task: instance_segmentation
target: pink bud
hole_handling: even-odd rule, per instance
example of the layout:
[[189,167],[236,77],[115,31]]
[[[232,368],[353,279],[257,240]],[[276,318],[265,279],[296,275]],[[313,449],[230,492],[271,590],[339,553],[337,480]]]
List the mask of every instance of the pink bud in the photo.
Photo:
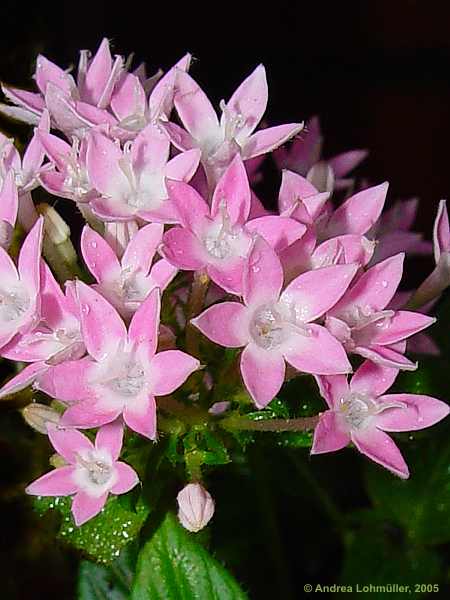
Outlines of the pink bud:
[[192,483],[185,486],[178,494],[177,499],[179,508],[178,515],[178,519],[184,528],[191,532],[198,532],[206,526],[214,514],[214,502],[208,491],[201,485],[197,483]]

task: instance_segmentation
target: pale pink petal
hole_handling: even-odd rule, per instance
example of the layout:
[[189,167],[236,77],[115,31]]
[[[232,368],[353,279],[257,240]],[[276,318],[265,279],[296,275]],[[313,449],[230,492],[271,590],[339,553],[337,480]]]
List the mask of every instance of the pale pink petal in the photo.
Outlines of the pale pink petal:
[[353,306],[368,307],[375,311],[383,310],[392,298],[401,280],[403,269],[404,254],[398,254],[372,267],[363,274],[352,288],[348,291],[337,305],[331,310],[331,314],[339,316],[343,312]]
[[18,267],[20,278],[28,287],[30,291],[37,293],[40,286],[40,270],[41,250],[43,231],[43,217],[40,217],[25,239],[19,254]]
[[117,84],[111,99],[111,109],[119,120],[123,120],[134,115],[144,115],[146,107],[146,100],[144,88],[138,77],[128,72]]
[[71,154],[71,146],[65,141],[54,135],[44,131],[38,131],[38,137],[44,149],[46,154],[52,163],[54,163],[60,171],[65,171],[67,164],[65,158]]
[[113,279],[119,275],[121,271],[121,267],[116,255],[104,238],[87,225],[83,229],[80,242],[83,258],[89,270],[94,276],[99,283]]
[[82,93],[82,97],[84,101],[97,105],[103,93],[108,81],[112,67],[112,59],[108,40],[104,37],[96,53],[89,64],[83,84]]
[[69,407],[62,416],[60,422],[61,426],[73,427],[85,429],[97,428],[103,426],[116,420],[122,412],[122,407],[116,407],[106,410],[101,404],[94,401],[83,401]]
[[167,164],[165,170],[165,176],[170,179],[182,181],[190,181],[194,175],[198,167],[201,155],[201,151],[196,148],[182,152],[170,160]]
[[390,345],[402,340],[413,335],[435,323],[436,319],[432,317],[419,313],[408,311],[397,311],[393,317],[388,318],[386,324],[383,326],[375,328],[375,333],[370,342],[379,345]]
[[36,177],[44,159],[45,151],[41,142],[39,134],[42,132],[48,132],[50,127],[50,119],[48,111],[45,109],[40,120],[39,127],[35,129],[34,134],[25,151],[22,161],[22,186],[28,186],[32,184]]
[[173,145],[178,149],[182,151],[186,151],[196,149],[196,143],[192,136],[181,127],[175,123],[162,121],[160,125],[164,129]]
[[213,219],[219,214],[223,205],[228,215],[232,226],[237,224],[242,225],[247,221],[250,210],[251,194],[247,174],[242,160],[238,154],[237,154],[220,179],[214,191],[211,207],[211,215]]
[[311,450],[311,454],[318,454],[340,450],[350,443],[350,434],[343,429],[338,415],[334,411],[330,410],[321,414],[316,428],[315,426],[313,444]]
[[151,278],[163,292],[165,289],[178,273],[178,269],[166,260],[165,259],[161,259],[154,264],[151,269],[150,274]]
[[133,167],[138,173],[156,173],[162,171],[166,164],[169,156],[170,141],[167,135],[158,127],[150,122],[139,134],[132,145],[131,156]]
[[246,346],[241,355],[240,368],[244,383],[255,403],[258,408],[263,408],[274,398],[281,388],[284,381],[285,371],[285,362],[280,352],[262,349],[255,344],[251,343]]
[[348,380],[346,375],[329,375],[331,376],[316,375],[315,379],[319,387],[320,393],[327,403],[330,409],[338,408],[340,407],[341,399],[345,397],[349,392]]
[[206,251],[196,236],[190,230],[179,227],[173,227],[164,234],[163,245],[160,252],[168,261],[179,269],[190,270],[198,270],[205,266],[207,262],[207,256]]
[[366,394],[371,397],[378,397],[385,393],[393,384],[398,374],[398,369],[377,364],[367,360],[357,369],[352,378],[350,385],[351,391],[357,393]]
[[352,280],[358,268],[358,265],[335,265],[318,269],[301,274],[288,285],[281,295],[280,302],[288,307],[292,307],[299,321],[307,322],[315,320],[335,305],[345,292]]
[[257,125],[261,120],[266,110],[268,99],[268,90],[265,67],[261,64],[243,81],[235,91],[227,103],[226,108],[226,113],[231,113],[232,116],[240,116],[244,123],[236,135],[236,140],[240,144],[253,132]]
[[154,288],[149,294],[146,299],[140,306],[133,316],[129,327],[128,338],[131,344],[137,349],[145,355],[146,360],[151,360],[156,350],[157,345],[161,303],[159,288]]
[[101,193],[112,197],[119,195],[122,188],[126,189],[129,185],[124,173],[120,168],[119,163],[122,157],[122,152],[119,146],[102,134],[98,132],[92,131],[89,137],[86,158],[86,164],[90,180],[93,186]]
[[267,241],[270,246],[274,249],[276,253],[280,253],[286,248],[302,237],[306,231],[306,226],[293,219],[286,217],[274,215],[268,215],[253,219],[246,223],[246,229],[252,233],[256,233]]
[[79,491],[75,496],[73,500],[71,509],[75,523],[79,527],[100,513],[106,502],[109,493],[107,492],[98,497],[93,497],[82,491]]
[[105,449],[114,461],[115,461],[119,458],[122,447],[124,429],[122,421],[119,419],[117,420],[102,426],[98,431],[95,440],[95,448],[98,450]]
[[137,212],[135,208],[123,202],[121,198],[109,197],[97,197],[90,201],[90,207],[95,215],[101,219],[99,220],[112,221],[128,221],[135,217]]
[[196,140],[205,141],[209,139],[215,135],[219,128],[217,116],[208,98],[200,87],[186,72],[179,70],[176,77],[176,83],[174,99],[174,103],[179,116],[184,126],[187,130]]
[[4,221],[14,228],[16,222],[18,210],[18,193],[12,168],[6,175],[3,181],[3,184],[0,191],[0,220]]
[[164,229],[163,224],[152,223],[143,227],[135,233],[124,252],[121,262],[123,268],[128,268],[131,272],[140,271],[148,275],[150,269],[152,260],[157,249],[161,242]]
[[79,402],[93,397],[93,392],[89,385],[88,377],[91,369],[95,363],[88,357],[75,361],[68,361],[52,367],[45,373],[40,375],[36,383],[37,388],[52,397],[60,400],[64,402]]
[[377,398],[382,408],[383,403],[389,404],[396,403],[404,404],[404,408],[389,408],[382,411],[374,417],[374,421],[377,427],[385,431],[390,431],[394,432],[419,430],[433,425],[439,422],[449,414],[449,405],[446,403],[429,396],[416,394],[389,394]]
[[409,478],[409,470],[398,448],[389,436],[375,427],[369,427],[358,431],[352,431],[351,438],[358,450],[367,456],[372,460],[388,469],[403,479]]
[[439,204],[438,212],[435,220],[433,237],[434,251],[434,256],[436,264],[438,263],[440,256],[442,252],[450,252],[450,229],[448,215],[445,200],[441,200]]
[[205,201],[193,187],[183,182],[172,180],[167,180],[167,188],[170,199],[176,207],[181,224],[195,233],[200,232],[207,216],[209,216],[209,207]]
[[407,370],[412,371],[417,369],[418,363],[411,361],[401,353],[389,346],[382,346],[373,344],[370,347],[358,346],[353,349],[353,352],[362,356],[378,364],[396,369]]
[[152,440],[156,439],[156,405],[154,396],[148,396],[128,404],[124,409],[123,418],[128,427],[134,431]]
[[68,73],[42,55],[38,55],[36,63],[36,69],[34,77],[37,84],[41,92],[45,95],[49,82],[65,92],[70,93],[75,86],[73,79]]
[[2,83],[1,88],[6,98],[15,104],[27,109],[36,116],[36,121],[32,121],[31,124],[38,124],[38,119],[45,108],[45,103],[41,94],[7,86]]
[[384,205],[388,188],[388,183],[384,183],[359,192],[350,198],[333,213],[329,221],[326,229],[328,237],[333,237],[345,234],[364,234],[374,225],[380,216]]
[[62,427],[58,425],[48,424],[47,429],[49,438],[56,452],[64,458],[69,463],[74,465],[77,461],[77,455],[81,452],[89,452],[93,450],[94,446],[88,438],[80,432],[75,429]]
[[314,324],[308,324],[306,333],[291,334],[287,342],[283,343],[283,354],[286,360],[299,371],[309,373],[321,375],[332,375],[343,374],[351,372],[351,366],[347,358],[344,348],[324,327]]
[[336,178],[341,178],[345,176],[359,165],[368,155],[368,150],[352,150],[337,155],[328,161],[335,174]]
[[156,396],[163,396],[171,393],[181,386],[192,373],[199,368],[200,364],[198,360],[192,356],[178,350],[167,350],[156,354],[151,360],[149,368],[151,373],[150,377],[152,388],[152,393]]
[[241,154],[243,159],[246,160],[274,150],[299,133],[303,128],[303,124],[294,123],[290,124],[281,125],[260,130],[253,134],[248,140],[242,150]]
[[118,476],[118,480],[110,490],[112,494],[117,494],[117,495],[126,493],[129,491],[139,483],[139,479],[136,473],[128,464],[121,462],[117,462],[115,465],[115,469]]
[[33,383],[37,377],[46,371],[49,367],[43,362],[36,362],[25,367],[15,376],[8,381],[0,390],[0,399],[18,392],[24,389]]
[[40,174],[39,179],[40,182],[46,191],[53,195],[54,195],[69,199],[73,199],[73,194],[71,190],[67,190],[65,184],[66,179],[64,175],[55,171],[48,171]]
[[38,125],[41,112],[36,112],[33,110],[28,110],[27,108],[23,108],[19,106],[11,106],[0,102],[0,114],[2,114],[10,119],[11,119],[26,123],[30,125]]
[[317,190],[308,180],[297,173],[284,169],[282,173],[282,179],[279,192],[278,205],[279,211],[283,212],[292,208],[298,201],[302,201],[309,196],[313,196],[317,194]]
[[240,347],[245,345],[249,340],[249,317],[248,310],[241,304],[234,302],[221,302],[210,307],[203,312],[197,317],[190,321],[195,326],[208,338],[221,346],[230,347]]
[[172,110],[173,106],[174,86],[180,72],[189,70],[192,57],[188,52],[166,73],[162,76],[153,89],[149,98],[149,110],[152,117],[158,117],[162,116],[168,118]]
[[80,281],[76,281],[76,287],[77,295],[80,306],[80,313],[81,327],[84,341],[89,354],[95,359],[100,361],[109,355],[113,355],[121,344],[125,343],[127,336],[126,328],[121,318],[113,306],[102,296],[92,288]]
[[361,266],[366,266],[371,259],[377,247],[375,243],[360,235],[348,234],[326,240],[315,249],[312,257],[312,261],[315,267],[320,266],[326,266],[330,264],[342,264],[357,263]]
[[5,283],[11,284],[18,281],[18,276],[15,264],[5,249],[0,246],[0,272],[2,273],[2,277]]
[[25,490],[26,494],[41,496],[64,496],[74,494],[78,488],[73,476],[75,469],[73,466],[63,466],[65,467],[58,468],[44,475],[29,485]]
[[283,285],[283,270],[280,261],[275,252],[262,237],[257,237],[250,252],[244,273],[243,282],[243,295],[246,305],[254,305],[277,301]]

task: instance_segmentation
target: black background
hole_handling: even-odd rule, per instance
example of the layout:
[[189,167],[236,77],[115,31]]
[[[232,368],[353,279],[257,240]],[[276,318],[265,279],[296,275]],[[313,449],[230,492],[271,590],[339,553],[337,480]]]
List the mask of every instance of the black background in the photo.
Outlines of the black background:
[[[417,229],[424,229],[429,237],[438,200],[450,196],[449,142],[450,138],[450,11],[444,3],[430,1],[386,0],[351,2],[274,2],[254,6],[222,0],[203,6],[191,2],[182,9],[171,2],[158,3],[154,0],[141,3],[123,1],[114,6],[111,2],[72,1],[36,3],[31,6],[17,2],[3,1],[0,10],[0,80],[30,88],[35,57],[39,51],[65,68],[77,62],[79,48],[96,49],[103,35],[111,38],[114,52],[126,55],[135,51],[136,60],[145,60],[152,74],[159,66],[167,70],[188,50],[197,58],[190,70],[217,106],[222,98],[227,99],[238,84],[262,61],[268,72],[270,97],[267,118],[273,124],[303,120],[314,114],[321,116],[326,142],[325,155],[353,148],[368,148],[371,155],[359,172],[375,182],[390,181],[390,198],[418,196],[421,202]],[[37,569],[24,573],[28,563],[17,563],[16,558],[24,555],[14,544],[35,544],[35,538],[28,538],[22,503],[10,497],[21,497],[21,479],[12,475],[17,492],[11,492],[11,483],[2,483],[3,513],[7,511],[11,518],[2,528],[3,565],[14,580],[23,579],[23,585],[12,585],[11,590],[21,589],[17,598],[69,598],[73,575],[71,559],[58,561],[59,550],[56,546],[48,557],[40,555]],[[13,455],[14,445],[2,443],[1,451],[5,472],[10,479],[12,469],[22,470],[25,459]],[[21,135],[26,130],[1,119],[0,126],[4,131]],[[331,578],[333,558],[331,554],[323,564]],[[9,412],[3,421],[17,426],[16,416]],[[288,535],[286,539],[294,552],[296,540]],[[334,548],[324,545],[325,556]]]

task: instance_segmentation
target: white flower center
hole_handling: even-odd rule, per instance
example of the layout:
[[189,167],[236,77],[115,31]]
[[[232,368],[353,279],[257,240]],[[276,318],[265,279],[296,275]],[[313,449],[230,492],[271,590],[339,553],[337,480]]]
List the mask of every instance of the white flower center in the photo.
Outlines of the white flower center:
[[368,424],[371,417],[388,409],[397,408],[404,408],[406,404],[399,402],[394,402],[378,404],[375,399],[364,393],[352,392],[340,400],[340,412],[351,429],[362,429]]
[[84,469],[88,479],[92,484],[103,486],[111,479],[112,471],[112,465],[100,459],[92,453],[89,457],[84,459],[80,456],[77,457],[77,461]]
[[141,365],[133,360],[125,363],[121,368],[118,375],[110,379],[102,381],[104,382],[102,383],[119,395],[125,397],[133,397],[139,394],[143,387],[145,382],[145,373]]
[[28,294],[23,289],[13,288],[12,290],[6,291],[0,289],[0,321],[10,323],[19,319],[26,313],[30,305],[30,300]]
[[257,345],[265,349],[271,349],[280,345],[285,338],[286,333],[283,321],[278,311],[273,306],[263,306],[255,312],[250,324],[250,332]]
[[219,211],[219,218],[214,221],[206,236],[203,241],[204,246],[211,257],[221,260],[233,256],[246,256],[250,243],[250,239],[239,225],[232,226],[229,217],[226,206],[226,201],[222,200]]

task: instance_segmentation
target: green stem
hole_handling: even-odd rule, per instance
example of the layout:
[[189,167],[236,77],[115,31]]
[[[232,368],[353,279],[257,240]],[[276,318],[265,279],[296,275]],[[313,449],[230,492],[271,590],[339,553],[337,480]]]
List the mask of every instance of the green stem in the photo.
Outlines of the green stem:
[[331,499],[329,495],[323,488],[298,456],[293,453],[288,453],[298,474],[303,480],[308,487],[315,495],[319,501],[323,509],[335,526],[341,533],[345,531],[344,520],[339,509]]
[[268,419],[254,420],[233,415],[220,420],[219,423],[224,429],[232,430],[267,431],[265,432],[307,431],[315,428],[318,422],[319,416],[317,416],[289,419]]

